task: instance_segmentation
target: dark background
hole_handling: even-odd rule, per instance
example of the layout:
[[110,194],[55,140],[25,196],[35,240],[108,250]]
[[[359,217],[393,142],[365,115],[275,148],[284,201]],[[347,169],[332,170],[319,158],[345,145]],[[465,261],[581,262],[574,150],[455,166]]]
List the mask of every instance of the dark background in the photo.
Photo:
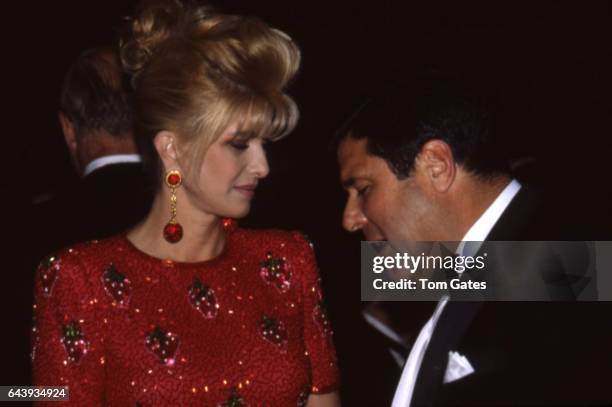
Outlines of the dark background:
[[[251,216],[242,223],[254,227],[279,227],[305,231],[315,243],[341,361],[348,384],[353,369],[359,314],[358,248],[359,236],[351,237],[340,228],[344,195],[339,186],[334,154],[327,151],[329,139],[346,116],[370,93],[392,81],[430,70],[452,71],[481,80],[498,94],[507,124],[499,140],[515,159],[521,180],[538,186],[554,199],[558,222],[578,225],[582,238],[610,240],[609,192],[611,188],[611,115],[612,67],[611,4],[606,2],[542,2],[468,5],[462,4],[407,5],[403,2],[335,2],[247,1],[230,0],[211,2],[227,13],[254,14],[291,35],[302,48],[304,65],[290,92],[300,107],[302,118],[294,134],[270,148],[271,174],[258,191]],[[1,20],[2,136],[2,196],[5,260],[3,307],[7,312],[3,345],[9,356],[1,384],[24,384],[27,380],[27,343],[22,335],[24,314],[12,311],[28,288],[22,271],[12,263],[28,245],[27,220],[20,218],[21,210],[35,200],[60,192],[76,181],[56,118],[61,79],[71,61],[84,49],[114,43],[121,16],[129,14],[134,1],[77,1],[3,2]]]

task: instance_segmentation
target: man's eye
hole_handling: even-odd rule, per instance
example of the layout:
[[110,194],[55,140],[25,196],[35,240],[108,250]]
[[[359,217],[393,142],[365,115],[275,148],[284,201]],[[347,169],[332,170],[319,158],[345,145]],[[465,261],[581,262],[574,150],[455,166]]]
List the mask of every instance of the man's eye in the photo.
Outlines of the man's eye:
[[235,141],[230,141],[229,144],[231,147],[237,150],[242,151],[246,150],[249,147],[247,143]]

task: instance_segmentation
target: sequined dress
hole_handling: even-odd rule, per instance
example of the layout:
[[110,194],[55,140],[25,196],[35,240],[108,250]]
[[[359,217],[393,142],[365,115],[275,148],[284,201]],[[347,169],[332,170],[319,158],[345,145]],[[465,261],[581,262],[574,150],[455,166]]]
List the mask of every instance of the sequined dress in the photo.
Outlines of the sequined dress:
[[246,406],[304,406],[309,393],[328,393],[338,387],[338,374],[330,327],[323,304],[313,250],[301,234],[276,230],[252,231],[229,225],[226,229],[226,244],[222,253],[208,262],[182,263],[154,258],[137,249],[124,235],[77,245],[45,260],[38,270],[35,294],[32,358],[35,385],[68,385],[73,405],[153,406],[163,405]]

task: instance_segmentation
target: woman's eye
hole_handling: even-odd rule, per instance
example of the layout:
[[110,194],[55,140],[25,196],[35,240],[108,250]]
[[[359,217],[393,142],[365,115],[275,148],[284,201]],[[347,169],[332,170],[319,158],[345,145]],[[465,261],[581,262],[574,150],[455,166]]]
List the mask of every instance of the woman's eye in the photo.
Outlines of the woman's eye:
[[230,141],[229,144],[231,147],[239,151],[243,151],[247,149],[249,147],[247,143],[235,141]]
[[369,190],[369,186],[365,186],[367,187],[358,188],[357,191],[357,192],[359,196],[363,196]]

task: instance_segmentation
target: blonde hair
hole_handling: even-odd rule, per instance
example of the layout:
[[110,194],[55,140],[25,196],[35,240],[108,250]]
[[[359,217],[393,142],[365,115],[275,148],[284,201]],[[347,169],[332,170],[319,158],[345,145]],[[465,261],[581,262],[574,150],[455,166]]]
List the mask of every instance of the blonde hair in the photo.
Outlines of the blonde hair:
[[221,14],[206,6],[185,5],[178,0],[143,1],[129,24],[120,44],[121,59],[124,69],[132,75],[136,116],[136,132],[142,149],[152,149],[152,139],[159,131],[168,130],[177,134],[180,142],[195,143],[200,146],[200,153],[216,140],[229,125],[237,123],[240,129],[274,140],[285,136],[293,130],[299,117],[297,106],[283,91],[299,69],[300,53],[298,46],[283,32],[270,27],[258,18]]

